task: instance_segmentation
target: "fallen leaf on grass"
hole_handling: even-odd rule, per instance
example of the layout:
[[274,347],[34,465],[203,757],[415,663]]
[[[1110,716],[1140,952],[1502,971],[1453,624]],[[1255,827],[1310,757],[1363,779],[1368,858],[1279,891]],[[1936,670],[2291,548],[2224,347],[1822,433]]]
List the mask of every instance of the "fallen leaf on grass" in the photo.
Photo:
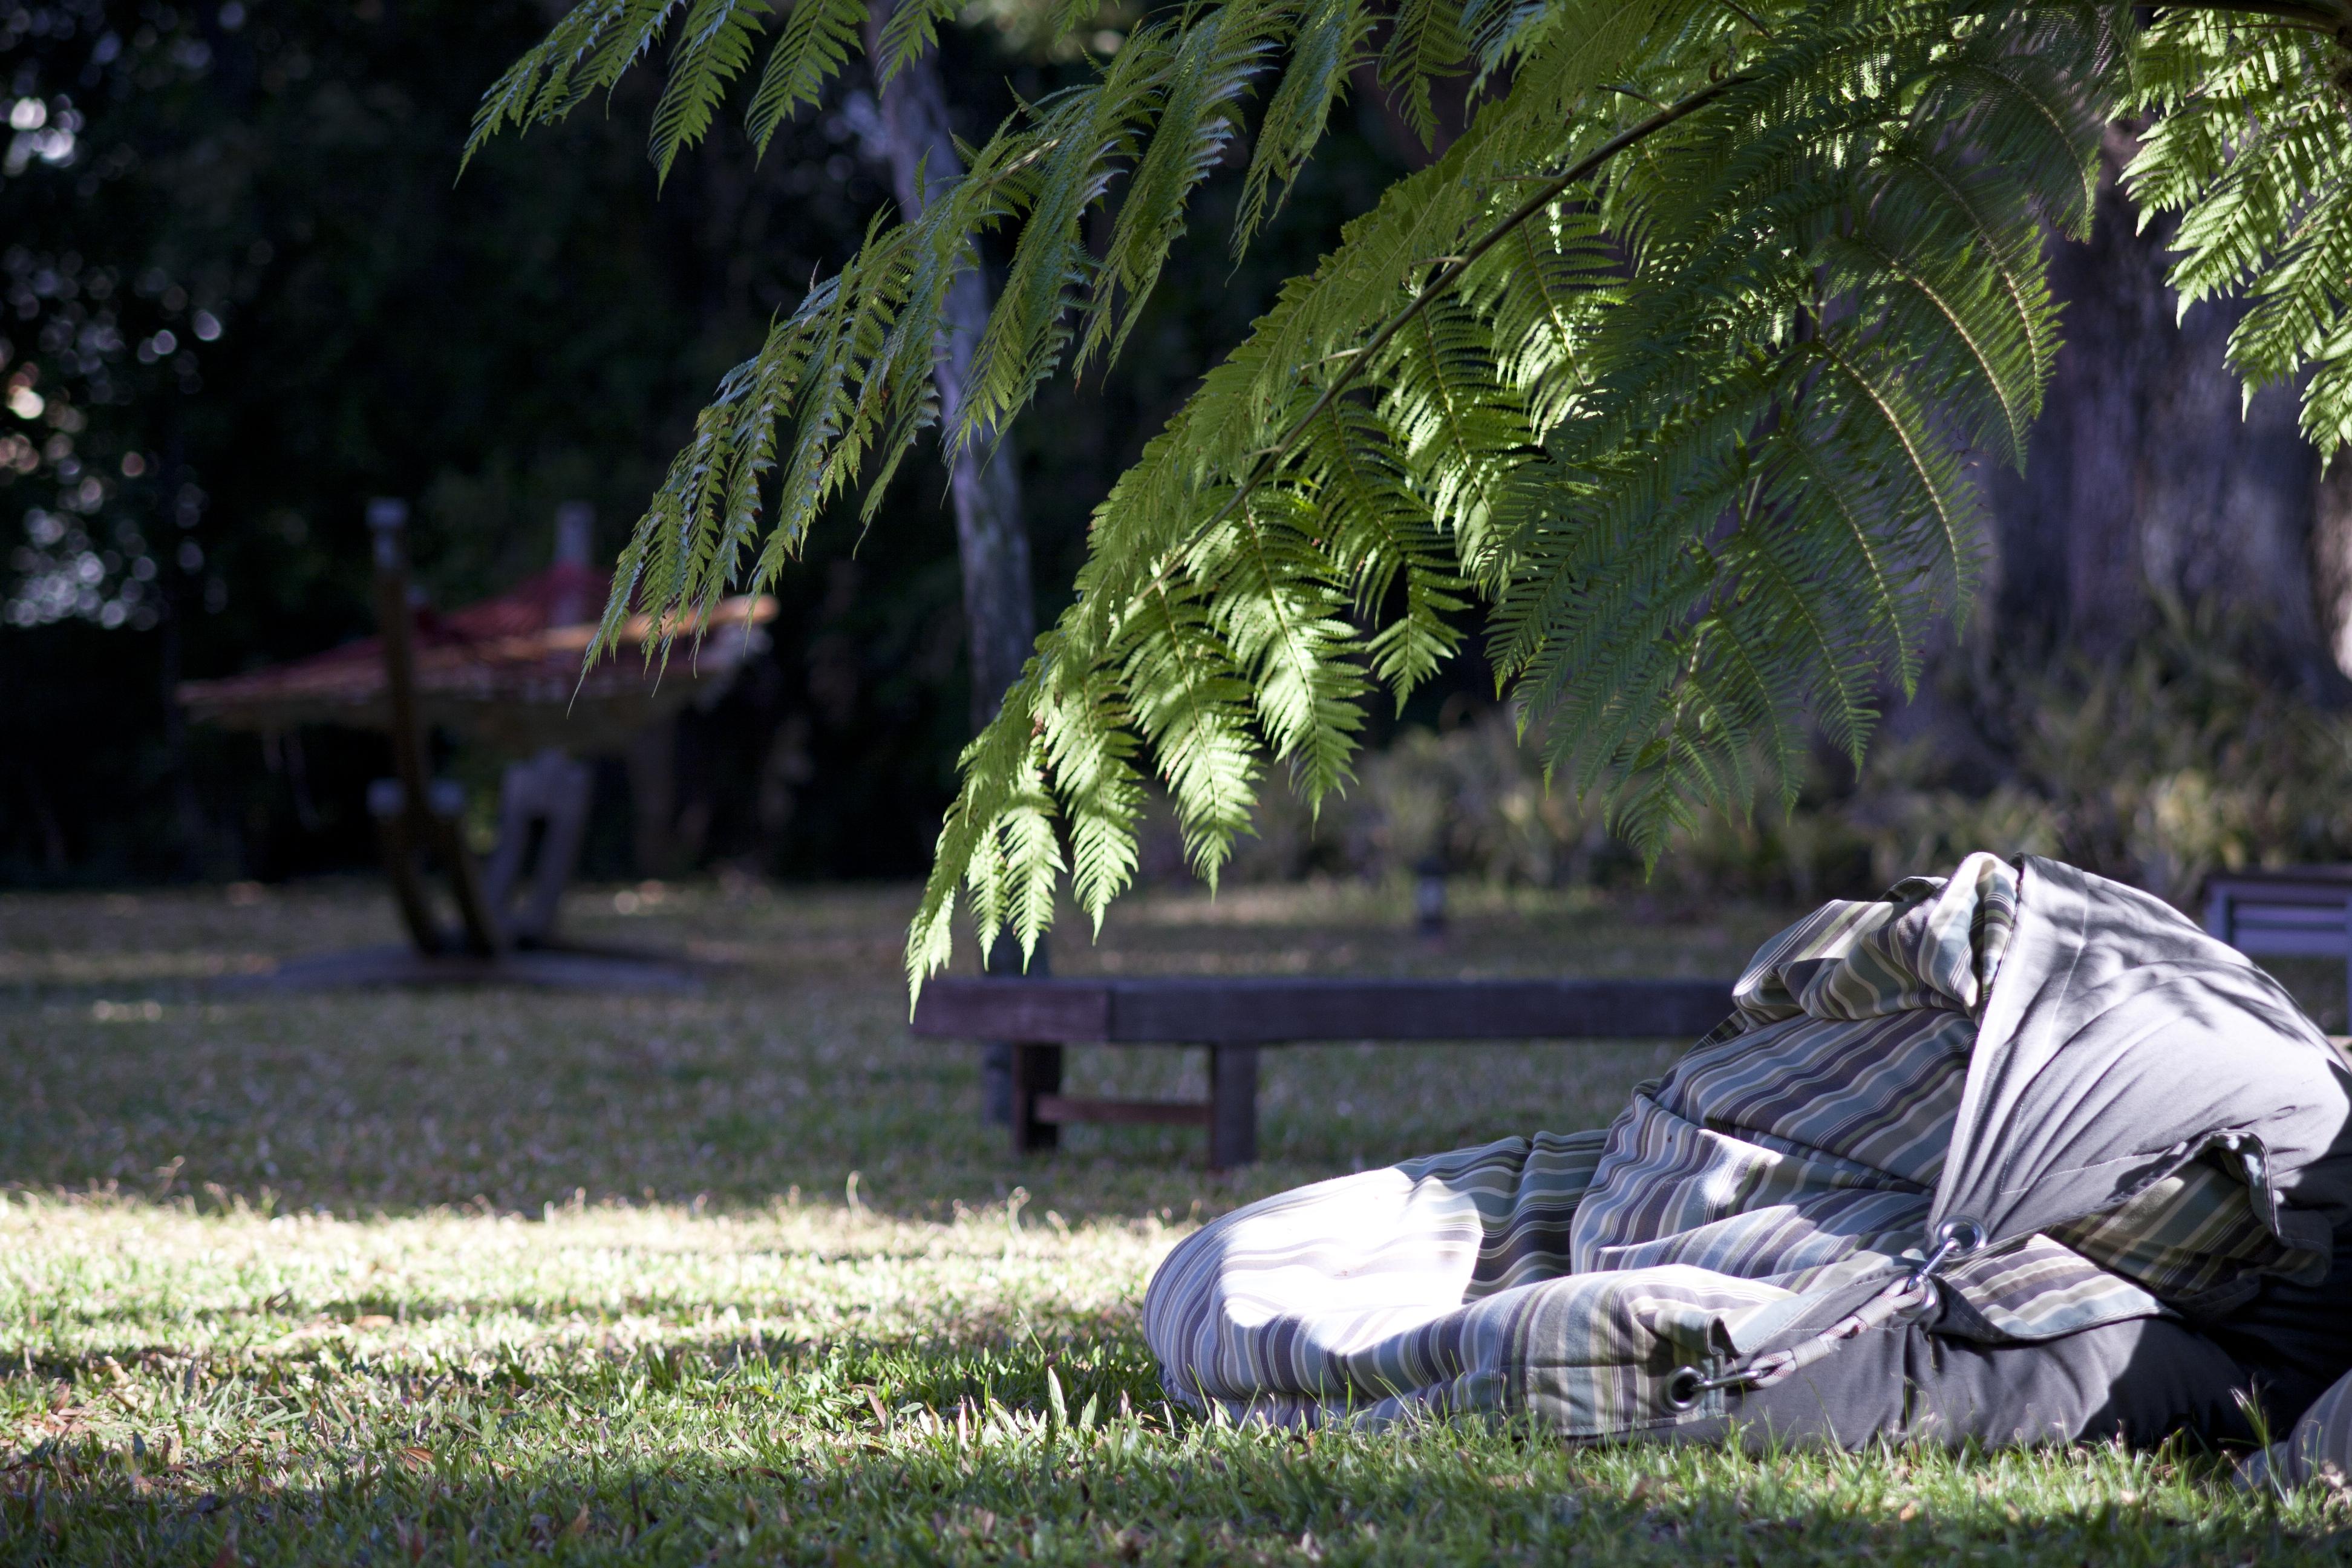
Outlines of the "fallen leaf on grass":
[[584,1500],[576,1514],[566,1527],[562,1533],[567,1537],[575,1539],[585,1535],[590,1526],[590,1509]]
[[434,1464],[434,1457],[429,1450],[420,1447],[406,1447],[397,1450],[397,1456],[402,1463],[412,1471],[419,1473],[430,1470]]

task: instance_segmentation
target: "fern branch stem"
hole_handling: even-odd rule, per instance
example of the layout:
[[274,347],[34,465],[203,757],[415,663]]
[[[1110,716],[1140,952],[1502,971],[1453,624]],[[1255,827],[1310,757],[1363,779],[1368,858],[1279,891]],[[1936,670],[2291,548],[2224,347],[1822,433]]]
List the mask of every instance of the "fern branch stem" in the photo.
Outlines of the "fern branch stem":
[[2169,10],[2267,16],[2331,33],[2352,26],[2352,6],[2341,4],[2295,4],[2293,0],[2169,0],[2162,8]]
[[1773,31],[1754,13],[1735,0],[1721,0],[1726,7],[1739,16],[1759,35],[1769,39],[1774,37]]
[[1261,456],[1246,480],[1191,537],[1197,542],[1242,508],[1259,485],[1279,468],[1306,433],[1356,382],[1384,348],[1496,246],[1619,155],[1749,79],[1748,73],[1736,73],[1689,94],[1613,137],[1563,173],[1552,178],[1457,256],[1450,257],[1418,295],[1387,320],[1315,401]]

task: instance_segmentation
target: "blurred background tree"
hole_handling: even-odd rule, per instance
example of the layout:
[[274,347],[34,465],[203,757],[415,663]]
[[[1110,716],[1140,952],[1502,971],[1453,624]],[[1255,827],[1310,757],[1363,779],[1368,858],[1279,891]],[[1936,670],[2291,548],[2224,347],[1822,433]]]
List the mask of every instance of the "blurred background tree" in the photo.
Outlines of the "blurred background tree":
[[[0,369],[13,408],[0,428],[0,882],[282,875],[369,863],[361,788],[386,764],[370,736],[318,729],[271,744],[182,727],[164,695],[179,678],[233,673],[371,630],[362,507],[372,494],[415,499],[417,561],[437,604],[488,595],[547,561],[559,501],[593,502],[608,556],[685,437],[713,381],[818,274],[836,268],[892,184],[871,91],[851,89],[782,132],[762,160],[739,142],[683,159],[657,192],[641,137],[655,85],[625,84],[611,112],[485,153],[458,182],[457,157],[480,90],[545,29],[544,7],[513,2],[1,3]],[[967,665],[947,474],[928,456],[901,473],[872,540],[836,527],[785,584],[772,650],[713,712],[689,714],[633,770],[604,768],[588,865],[592,874],[666,874],[721,859],[773,875],[918,875],[969,728]],[[1298,199],[1309,220],[1235,277],[1218,248],[1155,311],[1149,346],[1111,386],[1057,395],[1013,447],[1046,589],[1069,582],[1086,511],[1205,361],[1394,169],[1378,121],[1339,150]],[[1066,72],[1014,6],[948,30],[939,58],[959,134],[973,135]]]

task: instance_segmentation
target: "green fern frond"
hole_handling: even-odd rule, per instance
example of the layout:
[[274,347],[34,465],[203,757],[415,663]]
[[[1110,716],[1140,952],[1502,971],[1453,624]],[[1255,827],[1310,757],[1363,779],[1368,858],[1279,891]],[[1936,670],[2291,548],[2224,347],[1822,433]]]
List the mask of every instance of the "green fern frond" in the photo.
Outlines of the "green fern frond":
[[747,132],[757,152],[764,153],[776,132],[803,107],[814,107],[821,99],[825,84],[842,70],[851,51],[858,47],[860,30],[866,13],[866,0],[794,0],[746,112]]
[[[2308,21],[2167,8],[2150,27],[2115,0],[1404,0],[1379,63],[1425,135],[1433,81],[1474,72],[1468,123],[1431,167],[1397,179],[1211,372],[1096,510],[1075,600],[971,749],[908,945],[910,981],[946,962],[955,910],[1034,944],[1066,875],[1093,916],[1131,881],[1146,773],[1169,789],[1195,868],[1213,880],[1276,765],[1309,798],[1345,785],[1374,682],[1401,696],[1454,655],[1481,614],[1490,658],[1561,785],[1604,795],[1615,828],[1651,858],[1701,808],[1743,812],[1759,791],[1788,797],[1816,731],[1859,757],[1887,686],[1916,682],[1930,618],[1966,604],[1982,538],[1975,458],[2021,459],[2058,346],[2042,240],[2089,223],[2104,136],[2126,110],[2153,120],[2126,178],[2143,209],[2180,211],[2175,280],[2185,300],[2231,291],[2252,300],[2230,352],[2248,386],[2303,377],[2305,430],[2330,447],[2352,434],[2352,150],[2336,79],[2352,58]],[[1202,0],[1149,20],[1090,80],[1013,116],[913,214],[881,226],[722,384],[623,554],[604,639],[631,605],[669,612],[780,571],[825,504],[887,476],[919,433],[944,419],[950,443],[997,440],[1046,378],[1120,347],[1232,139],[1252,137],[1231,243],[1246,246],[1310,158],[1375,22],[1363,0]],[[556,116],[650,48],[678,8],[645,0],[594,0],[575,9],[485,99],[474,137]],[[691,0],[654,132],[657,161],[701,135],[766,15],[748,0]],[[859,0],[796,0],[751,101],[755,142],[818,96],[857,43]],[[948,289],[991,235],[1010,237],[1013,265],[955,408],[940,406],[929,375]],[[885,71],[927,41],[942,10],[912,5],[880,43]],[[1084,241],[1099,214],[1112,237],[1098,256]]]
[[[1269,33],[1282,13],[1276,7],[1235,3],[1186,30],[1170,65],[1168,85],[1148,152],[1138,161],[1111,236],[1093,279],[1084,337],[1072,373],[1081,373],[1092,353],[1106,345],[1115,358],[1137,318],[1133,307],[1148,298],[1184,224],[1186,200],[1214,167],[1238,130],[1238,100],[1262,68]],[[1116,309],[1122,300],[1130,307],[1122,314]]]
[[2237,19],[2181,7],[2166,11],[2150,33],[2135,107],[2159,116],[2124,177],[2146,220],[2159,212],[2179,212],[2170,280],[2185,310],[2200,300],[2229,292],[2252,299],[2252,307],[2232,333],[2228,355],[2250,398],[2261,387],[2305,378],[2301,421],[2306,437],[2331,458],[2352,441],[2352,34],[2295,26],[2242,26]]
[[[1180,577],[1163,577],[1137,605],[1123,658],[1132,708],[1139,734],[1159,760],[1194,872],[1213,886],[1236,837],[1247,831],[1261,763],[1248,720],[1254,694],[1229,646],[1219,637],[1197,587]],[[1157,679],[1139,683],[1134,677],[1144,671]]]
[[562,119],[595,90],[608,90],[658,43],[671,16],[686,0],[581,0],[488,91],[478,109],[463,157],[467,162],[504,126],[519,129]]
[[877,63],[877,82],[886,85],[913,58],[935,47],[939,24],[951,18],[963,8],[963,0],[900,0],[893,8],[880,33],[881,58]]
[[1142,777],[1133,762],[1140,748],[1130,716],[1106,681],[1070,679],[1069,666],[1057,667],[1039,727],[1054,787],[1064,805],[1069,829],[1072,885],[1078,902],[1094,920],[1097,933],[1107,907],[1131,881],[1136,870],[1136,825],[1141,816],[1145,797]]
[[670,63],[667,83],[652,117],[651,154],[660,179],[665,180],[680,149],[700,141],[730,84],[747,68],[754,52],[753,46],[772,12],[771,0],[692,0]]
[[1259,125],[1232,242],[1237,258],[1295,182],[1322,136],[1331,110],[1344,98],[1349,72],[1375,21],[1364,0],[1312,0],[1289,47],[1289,58]]
[[1409,125],[1425,145],[1433,142],[1436,126],[1432,99],[1433,85],[1439,79],[1458,74],[1467,64],[1460,0],[1401,0],[1391,24],[1389,41],[1381,61],[1382,84],[1403,98],[1402,110]]
[[1276,759],[1293,763],[1295,785],[1312,803],[1351,781],[1350,761],[1364,719],[1361,700],[1368,688],[1356,656],[1358,640],[1346,594],[1315,535],[1317,514],[1306,498],[1287,489],[1265,494],[1236,512],[1234,528],[1202,538],[1184,563],[1190,579],[1218,584],[1211,622],[1247,679],[1258,723]]

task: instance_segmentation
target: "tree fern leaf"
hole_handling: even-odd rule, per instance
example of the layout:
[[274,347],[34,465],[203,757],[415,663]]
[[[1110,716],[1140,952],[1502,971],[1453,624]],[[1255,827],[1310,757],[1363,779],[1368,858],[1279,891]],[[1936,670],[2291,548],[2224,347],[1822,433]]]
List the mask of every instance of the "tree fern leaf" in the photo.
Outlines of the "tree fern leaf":
[[1187,575],[1211,595],[1212,621],[1248,679],[1258,720],[1277,759],[1293,762],[1296,785],[1311,804],[1350,781],[1349,761],[1365,718],[1360,700],[1367,686],[1358,664],[1355,630],[1347,618],[1347,596],[1312,536],[1316,512],[1304,497],[1287,489],[1259,496],[1235,512],[1234,528],[1202,539],[1185,559]]
[[1332,109],[1345,93],[1348,73],[1374,21],[1362,0],[1311,0],[1290,49],[1290,58],[1259,125],[1231,243],[1237,258],[1264,222],[1278,206],[1321,137]]
[[875,62],[877,83],[885,88],[908,63],[936,46],[938,24],[951,18],[963,8],[962,0],[898,0],[883,26],[879,41],[881,57]]
[[478,109],[464,156],[467,162],[503,124],[520,129],[562,119],[594,90],[608,89],[657,43],[672,13],[686,0],[583,0],[556,22],[548,37],[528,52],[488,91]]
[[1236,1],[1187,30],[1168,68],[1169,82],[1149,147],[1139,161],[1093,281],[1087,330],[1073,363],[1073,374],[1082,371],[1091,353],[1107,343],[1115,358],[1136,318],[1131,307],[1122,317],[1115,309],[1120,295],[1132,304],[1148,297],[1185,221],[1185,202],[1214,167],[1235,132],[1234,105],[1263,64],[1273,11]]
[[713,113],[731,81],[746,68],[752,56],[753,43],[772,13],[771,0],[692,0],[669,64],[668,77],[652,118],[651,153],[659,178],[665,180],[679,149],[698,142],[708,131]]
[[1237,836],[1247,830],[1260,766],[1247,724],[1252,694],[1189,583],[1162,579],[1148,591],[1138,610],[1124,669],[1139,729],[1159,757],[1194,872],[1213,886]]
[[1402,111],[1409,126],[1426,146],[1434,142],[1436,125],[1432,102],[1432,83],[1457,72],[1465,63],[1460,0],[1401,0],[1391,20],[1388,44],[1381,59],[1381,80],[1403,98]]
[[779,127],[790,121],[802,107],[816,105],[826,83],[842,69],[851,50],[856,48],[867,10],[867,0],[794,0],[769,58],[747,112],[747,129],[756,150],[763,153]]

